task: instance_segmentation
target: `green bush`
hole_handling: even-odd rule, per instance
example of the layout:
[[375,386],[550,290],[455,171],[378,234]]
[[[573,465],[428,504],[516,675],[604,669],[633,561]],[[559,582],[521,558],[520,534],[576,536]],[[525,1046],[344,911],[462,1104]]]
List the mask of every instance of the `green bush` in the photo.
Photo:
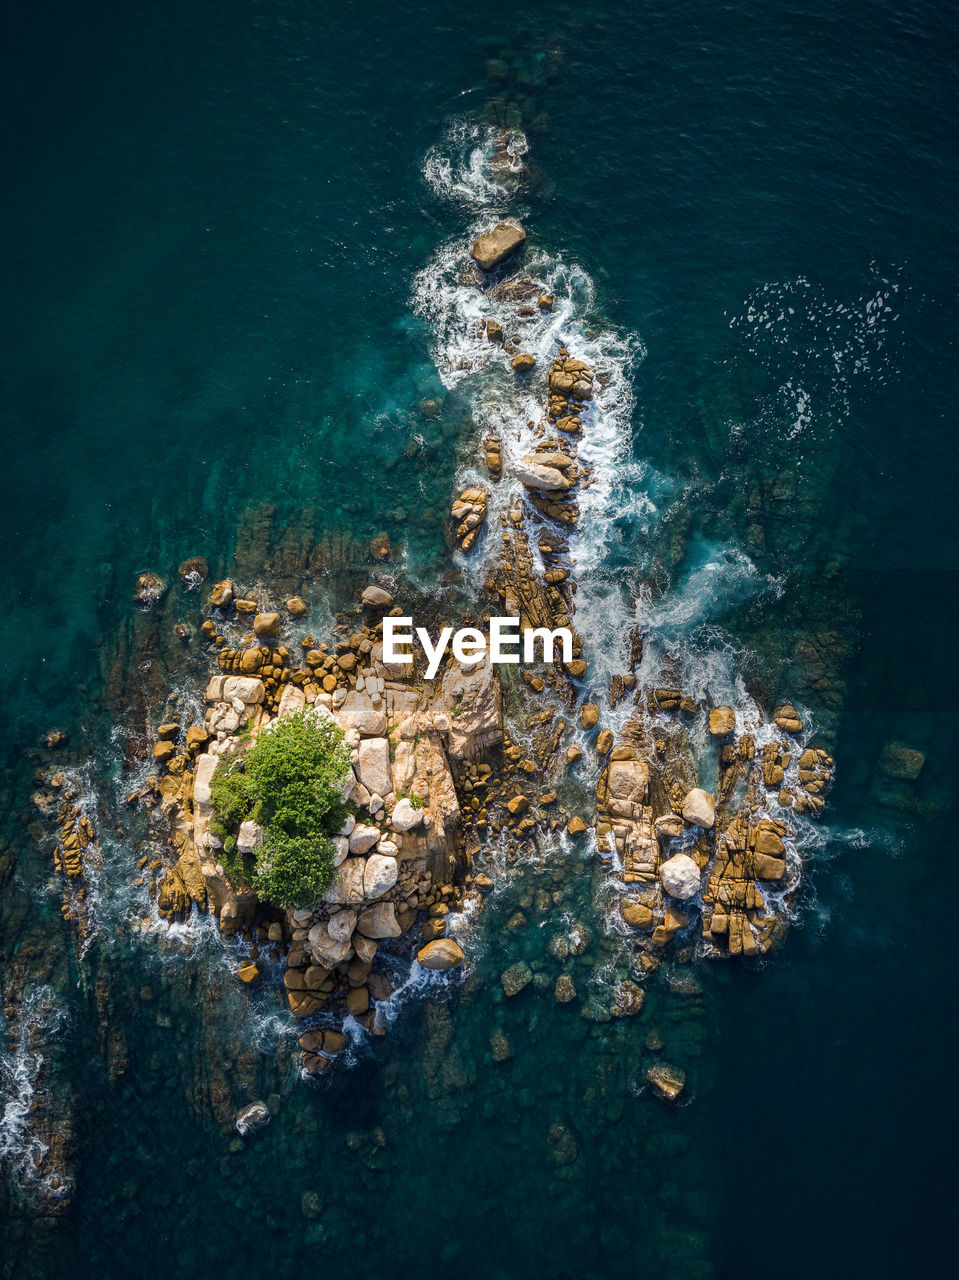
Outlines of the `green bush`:
[[[350,767],[350,751],[339,726],[332,720],[307,711],[276,719],[257,736],[244,755],[219,762],[210,784],[214,818],[210,828],[224,840],[222,863],[231,879],[247,881],[263,899],[283,908],[311,907],[326,892],[335,877],[333,836],[342,826],[350,807],[342,799],[342,788]],[[241,855],[236,848],[236,834],[240,824],[249,818],[264,826],[264,837],[253,857]]]

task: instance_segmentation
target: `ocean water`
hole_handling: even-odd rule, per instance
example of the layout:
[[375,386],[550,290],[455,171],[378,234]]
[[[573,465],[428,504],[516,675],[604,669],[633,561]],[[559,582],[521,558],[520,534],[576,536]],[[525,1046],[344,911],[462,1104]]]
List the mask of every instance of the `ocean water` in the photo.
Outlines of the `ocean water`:
[[[933,4],[489,5],[469,11],[260,2],[6,6],[3,415],[5,473],[0,974],[32,1036],[0,1045],[0,1221],[4,1275],[197,1276],[219,1267],[300,1271],[335,1266],[395,1277],[429,1266],[482,1277],[570,1276],[887,1274],[948,1266],[955,1143],[953,962],[956,486],[956,18]],[[392,1001],[390,1036],[370,1043],[357,1030],[348,1063],[320,1085],[298,1080],[293,1027],[269,987],[243,992],[209,921],[145,934],[146,895],[132,883],[145,836],[120,802],[138,775],[134,750],[171,686],[188,699],[207,670],[202,652],[172,636],[174,621],[198,625],[200,600],[175,579],[184,556],[205,555],[213,574],[302,588],[318,625],[370,570],[369,540],[387,533],[405,573],[433,591],[450,568],[444,524],[454,484],[470,478],[476,440],[495,422],[522,431],[522,405],[462,335],[468,302],[455,282],[455,254],[492,212],[519,214],[561,302],[536,341],[571,335],[608,378],[584,452],[597,476],[584,496],[577,621],[596,654],[596,691],[631,620],[642,624],[649,658],[676,657],[695,691],[734,700],[794,698],[839,763],[824,822],[797,830],[811,866],[785,947],[759,964],[675,966],[651,983],[640,1019],[583,1018],[630,969],[597,858],[560,843],[520,866],[486,849],[498,885],[483,916],[460,922],[472,961],[464,982],[414,976]],[[59,911],[48,853],[27,830],[40,734],[56,726],[71,736],[56,758],[101,824],[103,861],[91,883],[93,933],[78,956]],[[521,181],[497,186],[482,159],[490,122],[514,130]],[[683,1106],[667,1109],[643,1087],[646,1066],[661,1055],[688,1072]],[[50,1133],[65,1149],[70,1187],[39,1186],[32,1162]],[[893,781],[879,767],[888,741],[926,753],[917,781]],[[137,573],[147,569],[171,582],[161,607],[145,614],[131,602]],[[254,1097],[269,1101],[271,1125],[243,1142],[228,1119]],[[506,1002],[498,973],[518,957],[533,964],[538,983]],[[551,986],[561,968],[572,974],[580,1000],[556,1005]],[[554,939],[576,937],[584,950],[559,964]]]

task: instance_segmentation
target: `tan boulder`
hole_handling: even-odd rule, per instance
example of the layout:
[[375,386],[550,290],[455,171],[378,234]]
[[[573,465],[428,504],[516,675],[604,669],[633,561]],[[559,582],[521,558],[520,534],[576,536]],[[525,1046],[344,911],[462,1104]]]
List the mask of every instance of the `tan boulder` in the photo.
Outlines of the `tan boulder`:
[[364,899],[364,882],[366,859],[361,857],[347,857],[337,869],[337,878],[323,898],[327,903],[341,905],[353,905],[361,903]]
[[700,788],[694,788],[688,792],[683,804],[682,815],[686,822],[709,830],[714,826],[715,818],[715,799],[711,794]]
[[279,613],[258,613],[254,618],[253,625],[254,634],[261,638],[267,638],[279,636],[281,628],[281,619]]
[[393,596],[387,589],[371,584],[364,589],[361,596],[362,604],[369,610],[387,610],[393,605]]
[[545,491],[555,491],[564,490],[569,487],[571,482],[565,478],[562,472],[556,468],[541,465],[535,461],[523,459],[515,465],[515,477],[527,488]]
[[682,835],[684,827],[682,817],[672,813],[662,815],[655,820],[654,827],[657,835],[666,838],[676,838]]
[[734,731],[736,724],[735,711],[729,706],[718,706],[709,712],[709,731],[711,735],[718,737],[726,737]]
[[775,710],[773,716],[773,721],[776,726],[785,732],[792,733],[801,733],[803,725],[798,712],[794,706],[788,703],[782,705]]
[[449,970],[462,964],[464,960],[464,954],[461,948],[452,938],[439,938],[429,942],[417,952],[417,960],[424,968],[436,970]]
[[780,858],[757,852],[754,856],[754,863],[756,878],[765,881],[779,881],[786,875],[786,862]]
[[489,232],[479,235],[474,241],[469,254],[484,271],[488,271],[501,263],[525,241],[526,234],[522,227],[500,222]]
[[240,663],[240,668],[243,673],[251,675],[258,671],[263,665],[263,658],[258,648],[249,648],[242,651]]
[[357,924],[357,931],[369,939],[379,939],[401,936],[402,931],[396,918],[395,907],[392,902],[383,902],[376,904],[361,914]]
[[654,914],[652,909],[641,903],[628,899],[623,899],[620,903],[620,910],[623,920],[632,927],[644,930],[649,930],[653,926]]
[[649,770],[645,762],[634,760],[623,760],[610,763],[607,778],[607,790],[610,798],[640,804],[644,803],[648,794]]

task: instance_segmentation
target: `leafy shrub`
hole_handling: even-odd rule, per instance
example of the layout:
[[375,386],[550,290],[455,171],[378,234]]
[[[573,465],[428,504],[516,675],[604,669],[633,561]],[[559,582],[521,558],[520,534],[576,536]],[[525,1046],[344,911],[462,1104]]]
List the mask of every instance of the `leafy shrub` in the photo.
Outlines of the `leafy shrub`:
[[[335,877],[333,836],[342,826],[350,807],[342,799],[342,788],[350,767],[350,752],[341,729],[333,720],[308,710],[276,719],[258,735],[244,755],[219,762],[210,784],[215,818],[210,827],[224,841],[222,864],[231,878],[247,881],[266,900],[283,909],[312,906],[327,890]],[[236,833],[241,823],[249,818],[264,827],[264,836],[253,857],[241,855],[236,848]]]

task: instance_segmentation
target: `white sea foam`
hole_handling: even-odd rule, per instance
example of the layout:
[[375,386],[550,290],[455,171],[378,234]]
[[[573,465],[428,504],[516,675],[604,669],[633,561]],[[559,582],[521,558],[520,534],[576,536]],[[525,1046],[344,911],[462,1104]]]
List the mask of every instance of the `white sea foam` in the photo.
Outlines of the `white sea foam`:
[[[456,119],[449,123],[442,140],[429,150],[424,161],[423,176],[436,196],[466,206],[488,205],[503,199],[514,179],[523,171],[527,145],[525,137],[519,130],[503,131],[482,123],[465,119]],[[494,166],[493,158],[499,151],[504,163]]]
[[[10,1047],[6,1033],[0,1040],[0,1162],[15,1184],[25,1186],[41,1183],[48,1194],[56,1193],[42,1172],[42,1161],[48,1149],[31,1125],[31,1116],[41,1099],[38,1093],[39,1079],[44,1060],[42,1048],[63,1030],[66,1015],[52,988],[45,983],[30,990],[22,1000],[18,1016],[14,1049]],[[68,1189],[60,1187],[61,1195]]]

